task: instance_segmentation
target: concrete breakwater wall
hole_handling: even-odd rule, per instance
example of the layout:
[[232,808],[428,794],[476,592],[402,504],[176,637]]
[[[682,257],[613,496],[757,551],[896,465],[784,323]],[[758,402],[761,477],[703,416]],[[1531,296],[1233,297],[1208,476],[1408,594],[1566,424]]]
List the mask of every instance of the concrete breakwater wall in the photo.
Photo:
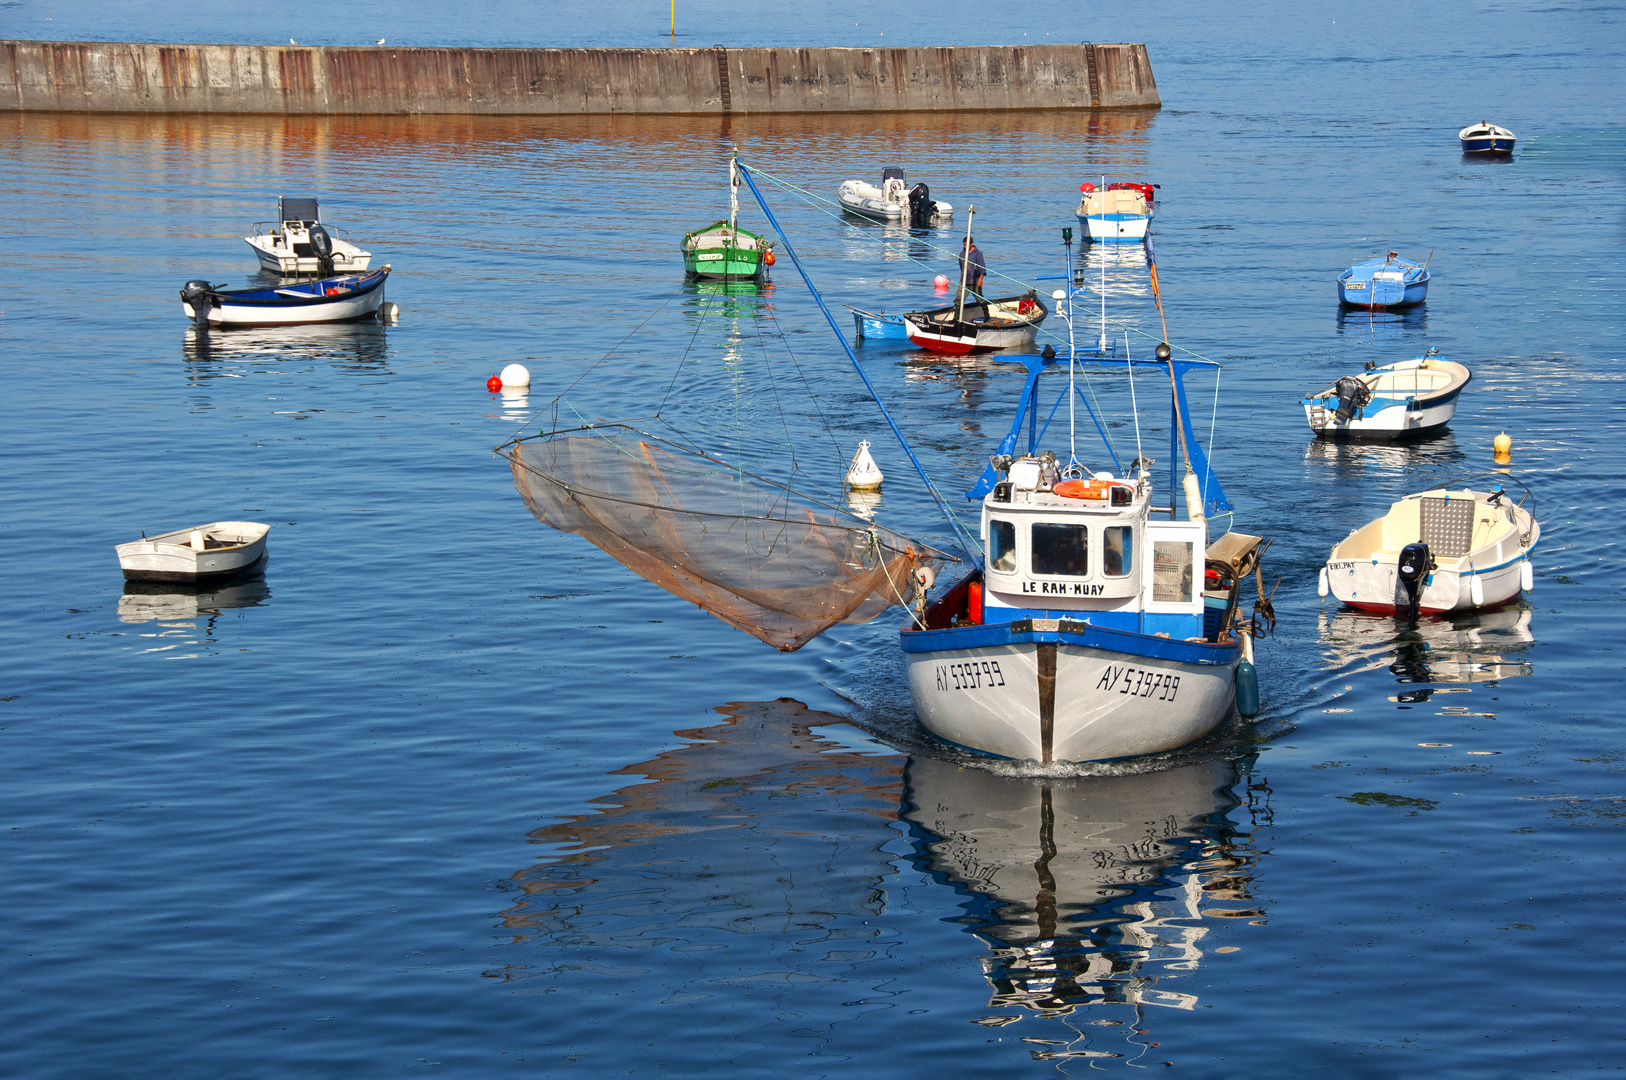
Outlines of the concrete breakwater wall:
[[0,40],[0,111],[271,113],[278,114],[700,114],[1067,109],[1157,107],[1161,104],[1144,44],[1106,44],[888,48],[528,49],[334,47],[57,42]]

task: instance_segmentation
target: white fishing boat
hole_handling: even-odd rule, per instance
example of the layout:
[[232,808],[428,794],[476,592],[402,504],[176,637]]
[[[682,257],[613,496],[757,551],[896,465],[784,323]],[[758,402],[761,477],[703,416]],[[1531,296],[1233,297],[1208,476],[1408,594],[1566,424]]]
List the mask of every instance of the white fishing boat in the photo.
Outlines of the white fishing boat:
[[[937,567],[960,560],[716,457],[617,423],[524,436],[499,447],[532,514],[555,529],[579,534],[649,580],[747,633],[789,652],[838,623],[864,623],[913,595],[913,616],[899,636],[918,716],[925,729],[947,741],[991,755],[1044,762],[1101,760],[1167,751],[1205,736],[1236,711],[1251,718],[1260,708],[1250,645],[1256,622],[1240,616],[1243,582],[1257,571],[1268,540],[1235,532],[1208,543],[1208,517],[1231,510],[1193,426],[1182,382],[1187,370],[1218,368],[1202,359],[1175,359],[1167,343],[1151,357],[1057,355],[1056,350],[1020,357],[1028,372],[1011,427],[970,496],[982,503],[981,539],[968,535],[877,396],[880,411],[976,566],[931,602]],[[1084,466],[1073,441],[1074,370],[1085,365],[1168,384],[1174,413],[1169,493],[1156,521],[1149,457],[1122,464],[1108,442],[1099,469]],[[1069,452],[1064,459],[1037,446],[1038,420],[1060,408],[1039,401],[1041,376],[1066,372]],[[753,169],[740,169],[866,387],[870,381],[752,178]],[[1185,496],[1187,520],[1172,520],[1179,493]],[[1259,597],[1254,616],[1270,621],[1268,598]]]
[[[278,217],[276,221],[256,223],[251,227],[256,231],[244,240],[255,252],[262,269],[285,275],[364,271],[369,268],[371,254],[333,233],[334,229],[321,223],[317,197],[284,197],[278,199]],[[320,250],[325,236],[329,255],[325,260]]]
[[[1540,540],[1540,527],[1532,513],[1530,491],[1516,503],[1498,482],[1487,491],[1441,486],[1394,501],[1385,515],[1356,530],[1332,548],[1328,562],[1321,571],[1318,592],[1361,610],[1408,613],[1412,616],[1499,607],[1533,587],[1533,568],[1528,558]],[[1491,473],[1499,481],[1511,477]]]
[[1430,349],[1421,357],[1380,367],[1370,367],[1361,374],[1344,376],[1301,401],[1310,427],[1318,437],[1400,439],[1428,434],[1444,428],[1453,418],[1459,395],[1473,377],[1465,365],[1440,357],[1437,349]]
[[928,186],[921,182],[910,187],[903,167],[891,166],[883,169],[880,186],[854,180],[845,181],[838,189],[837,198],[843,209],[861,216],[884,222],[902,222],[917,227],[926,227],[952,220],[953,207],[945,202],[931,200]]
[[219,521],[187,528],[119,545],[116,549],[124,579],[132,581],[189,583],[219,582],[251,572],[266,558],[266,538],[269,525],[242,521]]
[[1084,227],[1086,238],[1096,242],[1139,242],[1144,240],[1154,213],[1152,205],[1155,185],[1139,183],[1116,182],[1108,185],[1104,183],[1099,190],[1094,184],[1086,183],[1080,186],[1082,197],[1075,214]]

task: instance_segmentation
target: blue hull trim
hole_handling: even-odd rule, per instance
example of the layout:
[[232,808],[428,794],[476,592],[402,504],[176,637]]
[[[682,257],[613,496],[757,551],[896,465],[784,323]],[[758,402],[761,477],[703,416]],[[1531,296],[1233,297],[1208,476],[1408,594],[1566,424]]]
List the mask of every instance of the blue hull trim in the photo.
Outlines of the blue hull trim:
[[936,630],[903,630],[899,637],[904,653],[931,653],[1032,643],[1053,643],[1178,663],[1220,666],[1234,664],[1241,655],[1240,641],[1222,644],[1188,641],[1096,626],[1086,622],[1060,621],[1057,630],[1036,630],[1032,619],[1017,622],[973,625]]
[[858,338],[869,340],[889,340],[908,341],[907,328],[901,317],[878,315],[854,311],[853,314]]

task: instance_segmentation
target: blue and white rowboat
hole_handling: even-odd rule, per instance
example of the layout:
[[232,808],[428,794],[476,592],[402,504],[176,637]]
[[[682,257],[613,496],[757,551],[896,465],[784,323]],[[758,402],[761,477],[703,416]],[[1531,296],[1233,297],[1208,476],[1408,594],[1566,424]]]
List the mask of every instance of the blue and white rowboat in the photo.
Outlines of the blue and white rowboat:
[[1399,258],[1397,251],[1388,251],[1386,259],[1376,259],[1354,264],[1337,277],[1338,296],[1342,304],[1371,309],[1398,308],[1421,304],[1426,300],[1428,285],[1431,278],[1426,262],[1420,264]]
[[1458,133],[1463,154],[1505,155],[1513,152],[1517,136],[1510,130],[1485,121],[1464,128]]
[[1342,377],[1302,401],[1308,423],[1317,436],[1329,438],[1365,438],[1398,440],[1422,436],[1443,429],[1452,419],[1460,394],[1473,377],[1465,365],[1440,357],[1434,348],[1423,356]]
[[342,322],[375,316],[385,299],[385,282],[392,268],[388,265],[362,274],[348,274],[269,288],[222,291],[203,280],[188,281],[180,292],[185,316],[200,325],[228,327],[276,326]]

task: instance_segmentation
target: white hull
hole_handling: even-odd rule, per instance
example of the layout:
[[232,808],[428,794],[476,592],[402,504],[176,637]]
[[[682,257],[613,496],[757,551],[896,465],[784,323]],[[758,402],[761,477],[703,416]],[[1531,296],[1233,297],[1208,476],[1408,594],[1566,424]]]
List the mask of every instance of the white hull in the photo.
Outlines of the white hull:
[[[910,210],[906,190],[900,187],[902,201],[889,200],[884,195],[881,188],[858,181],[845,181],[838,190],[838,201],[844,209],[850,212],[884,222],[899,222],[908,219]],[[952,206],[942,201],[934,201],[935,210],[932,216],[934,221],[946,221],[952,218]]]
[[[220,295],[220,304],[210,308],[207,315],[208,325],[221,327],[244,326],[271,327],[345,322],[376,315],[385,300],[385,282],[381,281],[374,287],[344,295],[322,298],[320,302],[288,305],[234,302],[229,293]],[[307,282],[276,291],[293,297],[300,291],[313,287]],[[194,307],[183,298],[182,308],[188,319],[195,319]],[[388,273],[387,265],[377,273]]]
[[1456,401],[1454,396],[1450,401],[1411,412],[1404,403],[1389,407],[1369,416],[1342,421],[1320,406],[1310,403],[1304,403],[1306,418],[1316,435],[1327,436],[1345,435],[1354,437],[1397,438],[1401,436],[1423,434],[1445,426],[1454,416]]
[[1082,215],[1078,217],[1089,239],[1098,242],[1136,242],[1144,240],[1152,216],[1125,218],[1118,219]]
[[[255,238],[248,238],[248,242],[254,246],[261,268],[284,275],[318,274],[322,272],[319,260],[313,257],[299,257],[269,252],[254,244]],[[366,270],[370,268],[371,253],[360,251],[353,257],[349,257],[339,251],[336,242],[333,261],[334,271],[338,273]]]
[[[1063,644],[1057,645],[1051,761],[1091,761],[1144,755],[1174,749],[1206,736],[1225,720],[1235,698],[1235,664],[1180,663]],[[919,721],[936,736],[962,746],[1006,758],[1044,760],[1037,643],[1015,644],[905,655]]]
[[136,581],[187,582],[226,578],[254,567],[265,557],[265,540],[270,526],[254,522],[227,521],[206,524],[120,545],[116,549],[125,579]]
[[[1441,569],[1431,573],[1419,597],[1419,612],[1429,614],[1498,607],[1520,597],[1524,558],[1521,554],[1516,560],[1472,573]],[[1403,610],[1409,607],[1409,598],[1398,576],[1397,564],[1393,561],[1363,562],[1333,560],[1328,562],[1328,583],[1333,596],[1345,604],[1366,610],[1383,611]],[[1481,580],[1482,600],[1476,604],[1472,598],[1472,580],[1476,576]]]

